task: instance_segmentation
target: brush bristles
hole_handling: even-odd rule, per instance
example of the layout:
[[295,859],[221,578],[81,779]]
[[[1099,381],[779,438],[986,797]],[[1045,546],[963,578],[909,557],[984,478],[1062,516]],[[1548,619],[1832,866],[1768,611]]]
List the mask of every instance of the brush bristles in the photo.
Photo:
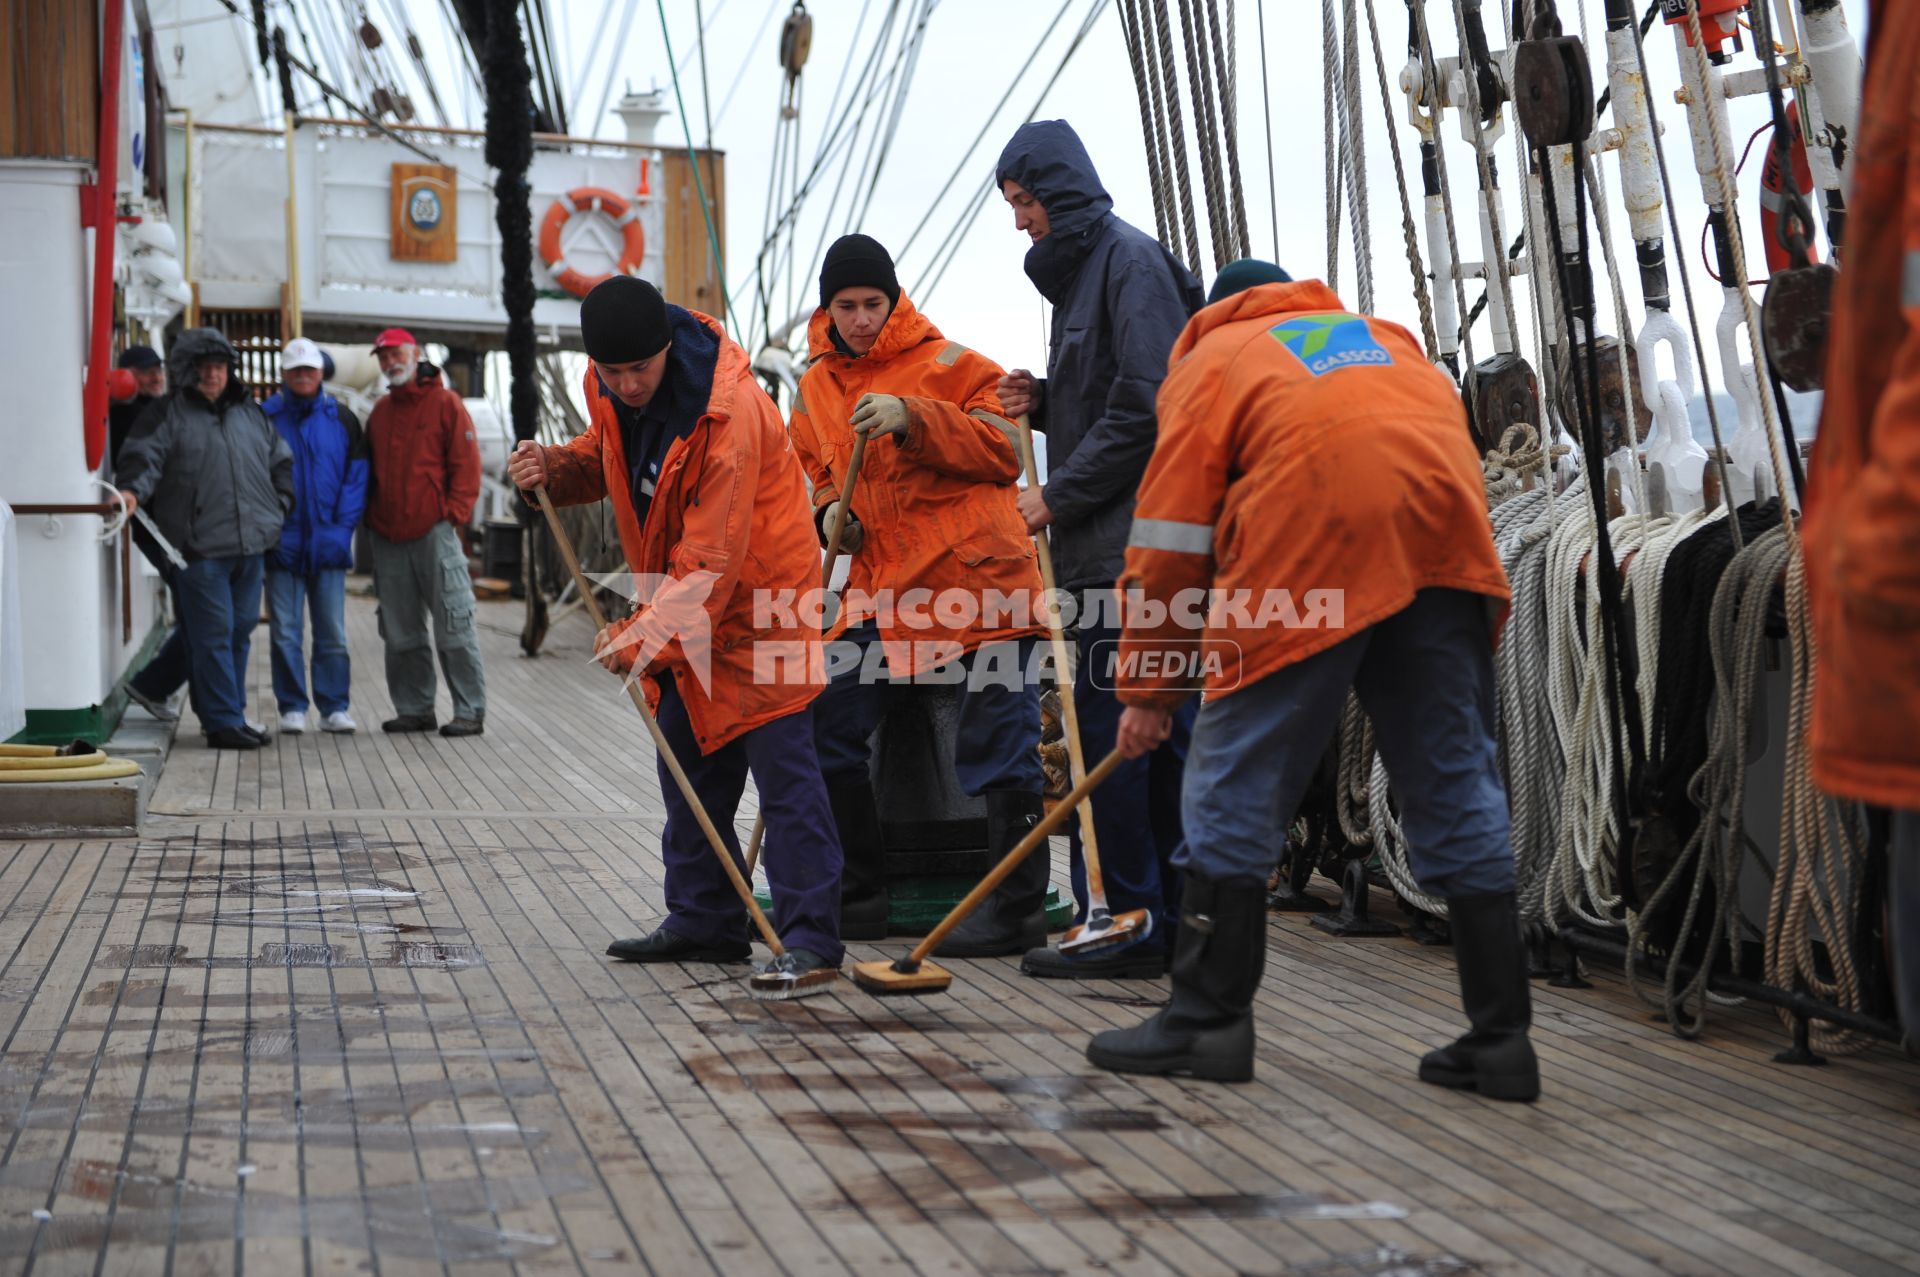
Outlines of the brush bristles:
[[839,981],[840,970],[823,968],[795,976],[777,972],[766,972],[754,975],[749,981],[749,996],[759,1000],[789,1000],[827,992]]
[[1152,917],[1146,911],[1138,910],[1114,916],[1108,926],[1092,931],[1085,925],[1070,930],[1058,943],[1059,953],[1068,959],[1115,948],[1129,946],[1146,940],[1152,934]]

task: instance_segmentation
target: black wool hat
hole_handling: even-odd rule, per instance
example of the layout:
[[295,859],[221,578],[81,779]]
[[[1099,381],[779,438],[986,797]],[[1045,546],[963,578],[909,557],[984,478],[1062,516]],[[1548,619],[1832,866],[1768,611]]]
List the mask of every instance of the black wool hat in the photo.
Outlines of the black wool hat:
[[159,366],[164,362],[153,348],[143,345],[134,345],[126,348],[118,358],[117,364],[119,368],[136,371]]
[[890,307],[897,305],[900,291],[892,258],[879,242],[864,234],[849,234],[835,241],[826,254],[820,277],[820,304],[823,309],[829,307],[835,294],[848,287],[870,287],[878,289],[887,296]]
[[650,282],[631,276],[616,273],[593,287],[582,302],[580,316],[583,343],[589,357],[599,364],[625,364],[647,359],[661,352],[671,341],[671,324],[664,298]]

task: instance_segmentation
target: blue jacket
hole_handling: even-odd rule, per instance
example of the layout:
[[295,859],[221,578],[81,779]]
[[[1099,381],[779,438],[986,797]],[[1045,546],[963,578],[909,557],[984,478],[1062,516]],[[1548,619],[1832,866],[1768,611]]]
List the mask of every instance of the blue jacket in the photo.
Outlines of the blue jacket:
[[1158,241],[1118,218],[1081,141],[1067,123],[1055,120],[1023,124],[999,157],[998,181],[1014,180],[1034,196],[1047,214],[1051,231],[1026,254],[1025,271],[1054,308],[1046,379],[1039,384],[1031,425],[1047,434],[1047,477],[1043,492],[1052,516],[1050,543],[1061,587],[1110,587],[1121,574],[1135,497],[1157,440],[1155,401],[1175,340],[1204,300],[1199,283]]
[[268,564],[273,569],[311,575],[322,570],[352,567],[352,536],[366,508],[369,469],[368,452],[364,431],[354,415],[323,391],[305,402],[283,390],[269,397],[262,406],[293,454],[294,508],[287,518]]

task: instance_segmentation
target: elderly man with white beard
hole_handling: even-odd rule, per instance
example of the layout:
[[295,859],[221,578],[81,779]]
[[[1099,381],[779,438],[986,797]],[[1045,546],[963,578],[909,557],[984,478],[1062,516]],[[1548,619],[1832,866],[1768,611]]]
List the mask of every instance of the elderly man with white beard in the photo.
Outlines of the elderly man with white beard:
[[[437,384],[422,384],[418,378],[420,349],[410,332],[394,327],[379,334],[373,349],[390,390],[372,408],[366,429],[371,465],[367,520],[389,691],[397,714],[381,725],[388,733],[438,731],[444,736],[475,736],[484,731],[485,684],[474,621],[475,602],[460,530],[471,518],[480,489],[480,460],[473,425],[458,394]],[[434,651],[451,692],[453,716],[444,726],[437,723]]]

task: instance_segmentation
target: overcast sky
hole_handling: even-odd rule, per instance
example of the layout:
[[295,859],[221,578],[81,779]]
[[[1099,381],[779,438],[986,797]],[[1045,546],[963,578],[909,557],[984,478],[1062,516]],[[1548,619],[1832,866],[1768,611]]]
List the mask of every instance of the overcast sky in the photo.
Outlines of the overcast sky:
[[[1018,122],[1030,111],[1071,122],[1084,139],[1121,216],[1152,233],[1154,225],[1138,106],[1115,0],[943,0],[933,5],[923,48],[872,203],[855,226],[846,199],[825,226],[830,181],[806,203],[793,278],[802,303],[813,295],[821,233],[860,229],[894,249],[903,285],[947,334],[1009,365],[1045,366],[1044,306],[1020,268],[1027,243],[997,196],[990,200],[931,299],[925,296],[931,251],[959,216]],[[762,234],[782,83],[776,45],[789,0],[666,0],[664,36],[658,0],[548,0],[575,133],[622,137],[620,120],[595,114],[603,95],[657,84],[671,92],[676,61],[695,142],[706,141],[696,7],[706,21],[705,61],[715,146],[727,151],[727,265],[736,290],[748,279]],[[1302,277],[1326,274],[1324,91],[1320,6],[1311,0],[1228,0],[1220,6],[1235,27],[1240,157],[1252,247]],[[1362,95],[1376,312],[1417,328],[1388,140],[1401,146],[1419,218],[1418,146],[1396,83],[1390,85],[1394,116],[1389,130],[1367,43]],[[802,79],[801,152],[803,173],[844,108],[828,115],[835,85],[852,60],[842,101],[875,87],[854,81],[891,0],[812,0],[813,45]],[[1681,108],[1671,98],[1679,79],[1672,32],[1656,26],[1647,41],[1656,114],[1663,120],[1683,233],[1668,255],[1687,254],[1709,326],[1722,300],[1701,269],[1699,234],[1705,214]],[[450,114],[477,126],[482,105],[470,78],[450,64],[444,1],[407,3]],[[1450,115],[1445,131],[1465,257],[1480,257],[1471,206],[1472,156]],[[1637,327],[1641,308],[1613,157],[1605,161],[1630,316]],[[1406,10],[1392,0],[1376,0],[1389,78],[1405,63]],[[1750,265],[1758,273],[1758,147],[1740,180]],[[1519,178],[1510,126],[1499,148],[1508,237],[1520,226]],[[1768,116],[1764,96],[1734,102],[1732,142],[1737,149]],[[1588,47],[1598,84],[1604,84],[1603,0],[1587,0]],[[1437,54],[1455,49],[1451,5],[1427,4]],[[1098,12],[1086,39],[1043,101],[1040,94],[1087,14]],[[1351,239],[1343,218],[1340,293],[1356,304]],[[394,0],[369,0],[370,16],[391,33],[398,27]],[[217,0],[171,0],[175,14],[217,13]],[[988,118],[1031,51],[1034,59],[1003,112]],[[1491,44],[1503,46],[1500,3],[1486,6]],[[677,113],[660,128],[662,144],[685,143]],[[1864,0],[1847,0],[1855,35],[1865,32]],[[1203,206],[1198,216],[1208,279],[1213,271]],[[1561,0],[1562,21],[1574,29],[1582,6]],[[1523,351],[1533,358],[1530,315],[1522,311]],[[899,0],[898,32],[921,0]],[[958,165],[962,172],[937,209],[933,200]],[[936,216],[909,249],[906,242],[931,208]],[[788,281],[782,271],[773,310],[784,310]],[[269,15],[283,21],[287,0],[268,0]],[[1475,354],[1492,348],[1484,319]],[[858,142],[865,155],[877,106]],[[970,158],[966,149],[984,125],[986,137]],[[1195,201],[1203,199],[1196,159],[1192,177]],[[751,289],[740,297],[739,319],[746,322]],[[1194,110],[1182,81],[1189,134]]]

